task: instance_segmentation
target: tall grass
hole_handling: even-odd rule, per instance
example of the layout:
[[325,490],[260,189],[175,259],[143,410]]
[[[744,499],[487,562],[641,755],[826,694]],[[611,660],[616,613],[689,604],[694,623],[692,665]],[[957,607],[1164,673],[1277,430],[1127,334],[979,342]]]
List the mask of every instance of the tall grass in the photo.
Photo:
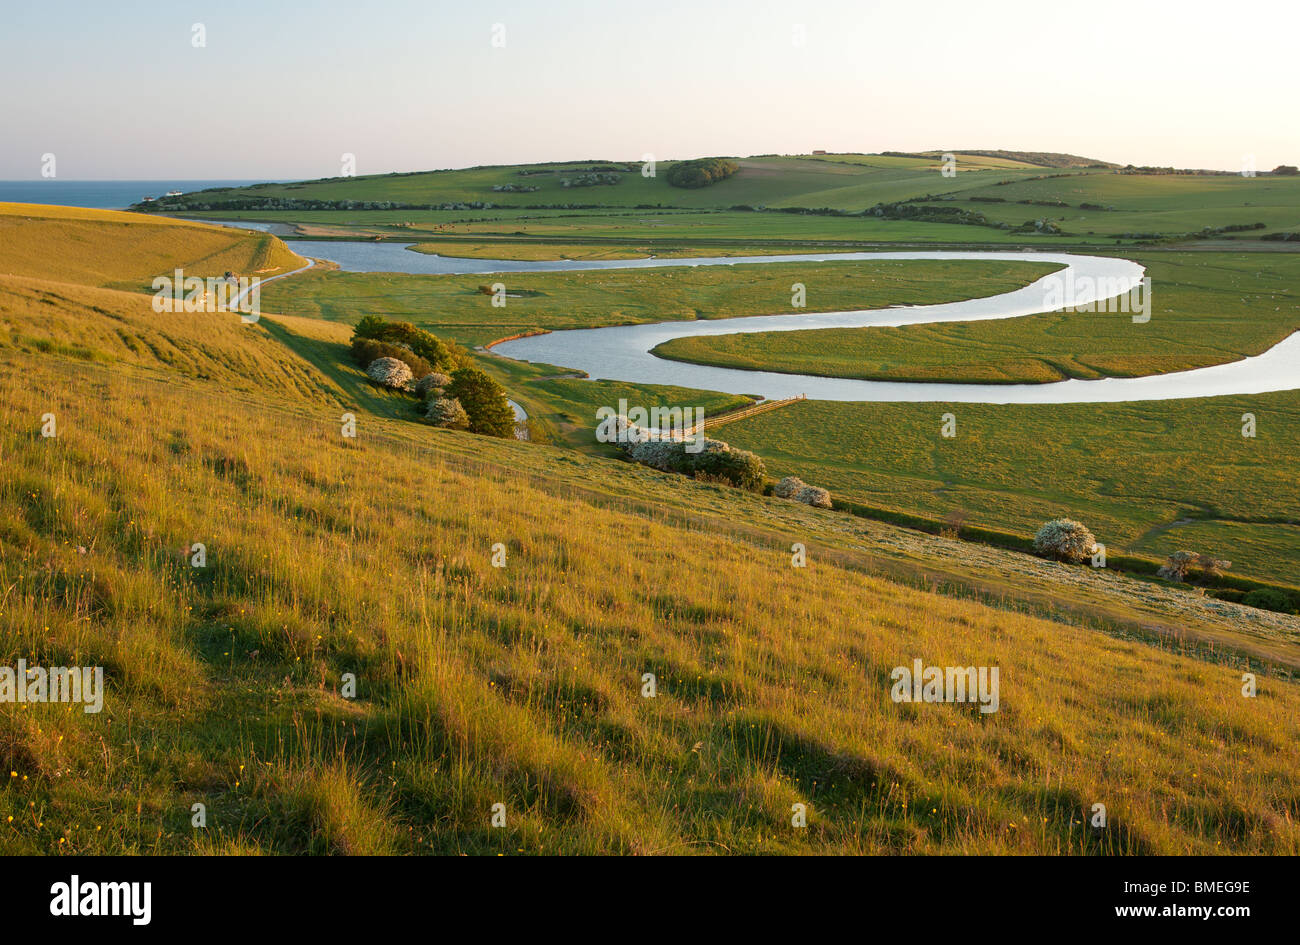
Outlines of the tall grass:
[[[433,432],[404,440],[369,433],[344,441],[334,407],[250,393],[236,400],[95,368],[81,383],[74,361],[16,353],[3,370],[0,511],[0,642],[4,661],[105,665],[110,687],[101,716],[55,706],[0,706],[0,760],[12,773],[0,801],[0,846],[8,852],[1046,852],[1298,852],[1297,685],[1265,676],[1257,699],[1242,698],[1239,672],[1067,625],[913,590],[820,561],[794,570],[788,553],[538,487],[525,472],[530,447]],[[999,665],[1002,709],[990,716],[956,705],[897,705],[889,699],[889,670],[919,657],[934,665]],[[465,464],[456,452],[500,450],[501,466]],[[190,568],[183,547],[204,542],[208,567]],[[1093,803],[1107,804],[1109,828],[1084,825]],[[58,437],[39,437],[41,414],[58,417]],[[793,804],[809,805],[808,827],[790,826]],[[208,827],[190,827],[192,804],[207,805]],[[340,696],[343,673],[357,675],[357,699]],[[658,696],[642,698],[642,674],[658,676]],[[506,567],[491,566],[493,544],[505,545]],[[496,803],[505,804],[506,827],[490,826]]]
[[[1247,654],[1295,666],[1298,650],[1284,620],[1258,633],[1215,611],[1175,610],[1148,586],[937,539],[545,446],[472,437],[404,422],[399,402],[373,393],[344,361],[346,327],[286,317],[243,326],[232,316],[153,314],[142,296],[11,275],[0,286],[0,665],[100,665],[108,681],[103,713],[58,704],[0,703],[0,853],[647,853],[714,852],[1300,853],[1299,686]],[[998,666],[1001,708],[892,702],[890,670],[919,658],[931,665]],[[1194,645],[1152,639],[1151,625],[1174,620]],[[1259,673],[1258,697],[1241,696],[1243,669]],[[791,542],[808,544],[809,566],[791,567]],[[343,412],[357,415],[358,437],[341,436]],[[1097,803],[1107,806],[1107,828],[1088,825]],[[791,825],[793,805],[807,805],[807,827]],[[195,543],[205,545],[205,567],[192,567]],[[655,698],[642,696],[647,672],[657,679]],[[40,435],[50,413],[58,435]]]
[[269,276],[305,265],[281,240],[268,234],[121,212],[0,203],[0,274],[33,277],[54,281],[148,292],[154,276],[172,276],[174,268],[184,268],[186,276],[215,277],[230,271],[246,276]]

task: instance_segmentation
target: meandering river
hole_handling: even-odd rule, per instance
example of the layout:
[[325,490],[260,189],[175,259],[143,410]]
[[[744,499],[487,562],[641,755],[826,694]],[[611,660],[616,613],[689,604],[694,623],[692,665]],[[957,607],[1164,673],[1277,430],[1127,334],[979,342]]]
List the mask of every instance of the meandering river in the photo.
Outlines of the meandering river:
[[[779,399],[803,394],[813,399],[844,401],[1049,404],[1159,400],[1260,393],[1300,388],[1300,332],[1292,335],[1261,355],[1222,365],[1147,377],[1070,380],[1044,384],[971,384],[868,381],[715,367],[661,359],[649,352],[667,340],[692,336],[831,328],[890,326],[1021,317],[1043,311],[1054,287],[1062,309],[1097,302],[1095,286],[1122,286],[1124,292],[1142,281],[1143,267],[1124,259],[1063,253],[976,251],[913,251],[576,261],[527,261],[455,258],[409,252],[402,243],[286,241],[296,253],[334,260],[344,271],[446,274],[568,271],[799,262],[892,260],[982,260],[1056,263],[1067,268],[1010,293],[946,304],[823,313],[799,313],[710,320],[680,321],[559,331],[496,344],[493,351],[506,357],[582,371],[592,378],[670,385]],[[1133,322],[1133,347],[1140,350],[1150,323]]]

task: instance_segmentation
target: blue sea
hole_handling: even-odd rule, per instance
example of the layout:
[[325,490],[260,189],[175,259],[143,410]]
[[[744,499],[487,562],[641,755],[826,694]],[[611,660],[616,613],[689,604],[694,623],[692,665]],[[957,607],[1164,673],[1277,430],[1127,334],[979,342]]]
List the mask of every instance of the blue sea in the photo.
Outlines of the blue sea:
[[78,181],[53,179],[22,181],[0,181],[0,202],[12,202],[57,205],[102,209],[123,209],[140,201],[145,197],[161,197],[169,191],[191,192],[215,187],[240,186],[265,182],[260,180],[194,180],[176,179],[109,181]]

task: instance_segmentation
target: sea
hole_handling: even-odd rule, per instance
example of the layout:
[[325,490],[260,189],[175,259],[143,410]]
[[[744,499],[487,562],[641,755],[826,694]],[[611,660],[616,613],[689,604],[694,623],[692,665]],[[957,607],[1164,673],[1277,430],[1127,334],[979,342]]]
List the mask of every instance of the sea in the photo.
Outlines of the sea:
[[54,179],[19,181],[0,181],[0,202],[11,202],[56,205],[101,209],[124,209],[140,201],[145,197],[161,197],[169,191],[191,192],[216,187],[241,186],[266,182],[261,180],[193,180],[179,179],[98,181],[79,181]]

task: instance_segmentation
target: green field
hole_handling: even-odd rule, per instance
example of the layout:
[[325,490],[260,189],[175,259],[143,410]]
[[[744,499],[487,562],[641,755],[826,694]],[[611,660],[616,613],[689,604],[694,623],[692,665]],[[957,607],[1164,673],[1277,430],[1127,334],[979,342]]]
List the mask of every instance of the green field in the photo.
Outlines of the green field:
[[[791,247],[868,247],[882,243],[987,243],[995,245],[1048,245],[1062,241],[1047,236],[1019,234],[993,228],[865,217],[773,212],[686,210],[534,210],[495,208],[488,210],[436,211],[222,211],[185,213],[198,219],[294,223],[299,237],[351,239],[372,238],[417,242],[458,240],[475,246],[487,237],[515,244],[525,239],[550,245],[561,239],[573,245],[611,246],[647,250],[660,254],[686,248],[730,248],[736,251],[768,245],[791,251]],[[1069,241],[1112,246],[1110,237]]]
[[[1108,173],[1039,180],[1024,180],[961,194],[954,204],[985,213],[991,220],[1019,224],[1028,212],[1056,220],[1067,233],[1083,236],[1115,236],[1128,233],[1186,234],[1212,227],[1264,223],[1264,232],[1293,232],[1300,228],[1300,177],[1281,177],[1126,175]],[[1065,202],[1067,207],[1020,204],[1021,200]],[[1002,198],[1005,204],[969,200],[974,196]],[[1235,234],[1238,239],[1251,239],[1250,231]],[[1107,209],[1083,209],[1079,204],[1089,204]]]
[[[1132,552],[1160,558],[1184,547],[1233,561],[1233,572],[1300,585],[1300,518],[1295,467],[1296,443],[1300,441],[1300,394],[1289,392],[1255,396],[1097,405],[862,404],[806,402],[725,426],[726,441],[761,454],[774,475],[792,474],[832,490],[837,499],[941,521],[958,512],[972,525],[1029,536],[1046,520],[1063,516],[1084,521],[1111,552]],[[941,415],[950,412],[956,416],[957,436],[941,437]],[[1243,413],[1257,416],[1257,437],[1242,437]]]
[[1236,360],[1266,350],[1300,328],[1300,255],[1295,254],[1126,252],[1124,257],[1142,263],[1152,281],[1151,320],[1136,324],[1128,313],[1046,314],[1016,319],[879,328],[739,334],[675,339],[654,349],[662,357],[726,367],[877,380],[1008,383],[1047,383],[1069,378],[1132,377],[1186,370]]
[[[829,311],[862,306],[939,302],[1011,291],[1055,270],[1041,262],[909,261],[743,264],[734,266],[492,275],[437,276],[316,271],[268,285],[261,296],[268,311],[354,323],[366,313],[408,320],[467,345],[478,345],[529,330],[579,328],[668,320],[709,319],[790,311],[793,283],[807,286],[807,311]],[[525,298],[509,298],[504,308],[494,308],[480,287],[502,280],[510,293],[525,293]]]

